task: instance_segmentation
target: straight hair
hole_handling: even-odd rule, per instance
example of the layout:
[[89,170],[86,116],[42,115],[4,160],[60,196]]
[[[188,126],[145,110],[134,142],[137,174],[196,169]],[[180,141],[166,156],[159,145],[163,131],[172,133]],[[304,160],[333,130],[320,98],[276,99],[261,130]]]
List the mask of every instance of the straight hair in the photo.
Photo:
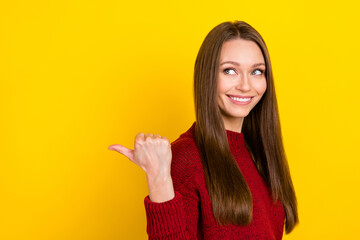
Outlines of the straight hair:
[[231,223],[242,226],[248,225],[252,218],[252,198],[250,190],[234,158],[231,153],[226,132],[217,101],[217,80],[221,49],[224,42],[235,39],[242,39],[255,42],[261,50],[265,60],[266,68],[265,72],[267,88],[261,99],[244,119],[242,130],[246,145],[260,174],[269,186],[274,204],[279,198],[284,207],[286,220],[285,225],[286,233],[290,233],[298,222],[297,203],[283,144],[278,109],[270,58],[265,42],[259,33],[250,25],[242,21],[221,23],[211,30],[203,41],[197,56],[194,69],[194,96],[196,117],[195,134],[196,143],[199,149],[204,170],[207,189],[209,194],[215,218],[219,224],[223,225]]

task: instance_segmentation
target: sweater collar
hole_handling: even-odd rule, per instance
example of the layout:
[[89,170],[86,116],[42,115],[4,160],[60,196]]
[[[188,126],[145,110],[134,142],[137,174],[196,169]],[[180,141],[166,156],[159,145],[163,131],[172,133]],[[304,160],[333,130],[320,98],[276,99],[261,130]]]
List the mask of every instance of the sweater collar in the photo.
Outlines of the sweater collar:
[[241,132],[235,132],[230,130],[226,130],[228,139],[229,146],[232,153],[234,154],[240,152],[244,152],[242,151],[246,150],[246,146],[244,136],[245,135]]
[[244,136],[242,132],[237,132],[229,130],[226,130],[227,136],[230,144],[230,142],[232,142],[239,143],[244,142]]
[[[230,148],[240,148],[245,147],[245,143],[244,134],[241,132],[237,132],[229,130],[226,130],[227,135]],[[183,134],[181,135],[190,136],[194,137],[195,126],[196,122],[194,122],[190,128]]]

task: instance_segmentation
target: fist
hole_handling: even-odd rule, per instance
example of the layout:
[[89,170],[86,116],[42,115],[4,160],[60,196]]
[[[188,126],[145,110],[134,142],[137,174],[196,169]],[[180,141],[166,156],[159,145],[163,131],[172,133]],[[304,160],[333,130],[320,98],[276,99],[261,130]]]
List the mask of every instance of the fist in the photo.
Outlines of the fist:
[[109,146],[109,150],[114,150],[124,155],[140,167],[145,171],[148,177],[166,176],[166,175],[170,176],[170,170],[172,155],[171,150],[171,146],[168,139],[159,135],[155,134],[148,134],[140,133],[136,135],[134,145],[134,150],[125,147],[119,144]]

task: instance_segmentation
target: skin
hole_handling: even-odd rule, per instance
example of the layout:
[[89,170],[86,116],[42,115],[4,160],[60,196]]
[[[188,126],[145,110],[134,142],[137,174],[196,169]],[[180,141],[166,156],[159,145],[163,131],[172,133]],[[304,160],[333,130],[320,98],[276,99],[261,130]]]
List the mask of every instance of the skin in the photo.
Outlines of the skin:
[[108,150],[114,150],[126,156],[130,160],[139,166],[145,171],[149,190],[149,197],[151,201],[161,203],[170,200],[175,197],[172,179],[170,174],[171,158],[172,160],[171,146],[168,139],[166,137],[162,137],[158,135],[140,133],[135,136],[134,150],[125,147],[119,144],[109,145]]
[[[220,66],[218,76],[218,102],[225,128],[232,131],[241,132],[243,121],[244,119],[260,100],[266,90],[265,63],[263,55],[260,49],[255,42],[241,39],[236,39],[225,42],[223,45],[220,56]],[[228,96],[251,96],[252,98],[250,103],[246,105],[240,105],[233,102]]]
[[[244,117],[248,115],[251,110],[258,102],[266,91],[265,66],[264,58],[260,49],[254,42],[240,39],[227,41],[223,44],[220,56],[220,66],[218,76],[218,103],[224,123],[226,129],[234,131],[241,132]],[[140,133],[135,136],[134,150],[128,148],[119,144],[110,145],[107,149],[116,151],[124,155],[130,160],[139,166],[145,171],[149,190],[149,197],[151,201],[159,203],[169,201],[175,197],[173,184],[170,172],[172,159],[171,146],[168,139],[155,134],[148,134]],[[250,103],[246,105],[240,105],[230,101],[229,95],[236,96],[249,96],[253,97]],[[224,64],[221,63],[228,62]]]

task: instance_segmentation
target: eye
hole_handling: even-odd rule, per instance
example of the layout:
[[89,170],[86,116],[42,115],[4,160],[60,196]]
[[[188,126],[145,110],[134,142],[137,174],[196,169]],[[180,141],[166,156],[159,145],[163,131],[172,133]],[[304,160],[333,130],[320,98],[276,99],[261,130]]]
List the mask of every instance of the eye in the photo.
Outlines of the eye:
[[232,75],[236,74],[235,70],[231,68],[226,68],[225,70],[224,68],[224,73],[227,74]]
[[265,71],[260,69],[256,69],[251,73],[254,75],[262,75],[264,72]]

